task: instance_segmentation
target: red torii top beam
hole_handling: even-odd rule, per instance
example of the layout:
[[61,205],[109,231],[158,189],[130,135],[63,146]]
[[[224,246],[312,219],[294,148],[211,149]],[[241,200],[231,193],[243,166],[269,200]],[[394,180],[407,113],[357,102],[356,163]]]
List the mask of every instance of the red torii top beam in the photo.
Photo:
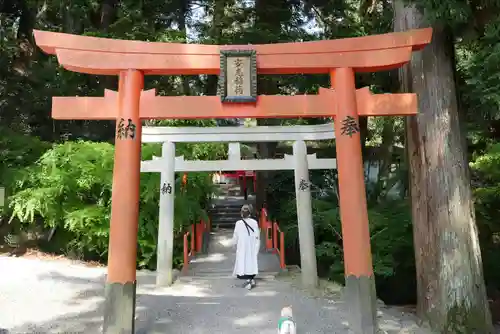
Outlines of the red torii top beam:
[[233,45],[227,46],[131,41],[73,35],[35,30],[34,34],[37,45],[46,53],[56,55],[60,64],[68,70],[82,73],[108,75],[118,75],[122,69],[140,69],[144,74],[173,75],[220,74],[220,50],[256,49],[258,74],[330,73],[331,68],[351,67],[357,72],[371,72],[394,69],[409,61],[412,51],[420,50],[431,41],[432,29],[426,28],[411,31],[344,39],[259,45]]

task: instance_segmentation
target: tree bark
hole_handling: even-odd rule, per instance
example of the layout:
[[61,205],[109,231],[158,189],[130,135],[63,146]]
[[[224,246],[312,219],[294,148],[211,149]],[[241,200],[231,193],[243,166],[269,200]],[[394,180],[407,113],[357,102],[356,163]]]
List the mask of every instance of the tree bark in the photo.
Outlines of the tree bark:
[[[450,29],[435,24],[432,43],[422,51],[414,53],[412,62],[400,71],[401,90],[417,92],[419,115],[407,119],[406,123],[413,225],[417,276],[418,314],[424,320],[428,321],[433,329],[441,333],[494,333],[485,290],[481,255],[475,218],[465,146],[460,125],[454,75],[455,71],[453,38]],[[426,26],[423,14],[413,5],[406,6],[399,0],[395,4],[395,31],[407,30]]]
[[[212,21],[210,26],[209,35],[210,39],[215,43],[213,44],[218,44],[222,41],[223,33],[222,28],[222,23],[224,16],[226,6],[228,1],[226,0],[213,0],[213,6]],[[205,86],[205,95],[216,95],[218,86],[218,75],[209,75],[207,78],[207,82]]]
[[[184,41],[184,43],[187,43],[187,24],[186,20],[189,15],[191,2],[186,0],[180,2],[180,6],[177,19],[178,25]],[[190,84],[189,77],[185,75],[181,76],[182,84],[182,91],[183,95],[187,96],[191,95]]]
[[100,16],[100,30],[104,32],[108,32],[110,25],[115,21],[116,15],[116,8],[118,4],[118,0],[104,0],[101,5]]
[[[117,9],[119,2],[118,0],[104,0],[101,4],[100,12],[99,31],[108,33],[111,25],[116,21]],[[98,133],[99,139],[109,140],[115,137],[115,121],[95,122],[91,122],[91,127],[95,127],[93,131],[91,132]],[[102,89],[117,89],[117,78],[114,76],[97,77],[97,79],[101,84]]]
[[388,183],[391,171],[391,166],[393,162],[394,144],[395,139],[394,132],[394,128],[395,118],[391,117],[383,119],[380,150],[377,155],[377,161],[379,161],[379,167],[375,189],[370,195],[369,202],[377,202],[386,197],[391,187]]
[[[273,8],[282,8],[283,0],[255,0],[254,10],[255,18],[254,27],[265,27],[277,35],[269,34],[259,34],[254,36],[253,43],[261,43],[278,42],[278,35],[282,28],[282,23],[288,23],[281,18],[277,18]],[[258,171],[257,176],[256,206],[259,210],[263,205],[267,203],[267,194],[273,172],[269,171]],[[279,94],[279,91],[276,80],[268,76],[262,76],[258,78],[258,89],[259,93],[268,95]],[[278,143],[268,142],[257,143],[257,148],[260,159],[268,159],[273,157]],[[257,119],[257,126],[268,126],[280,124],[281,120],[274,118],[268,119]]]

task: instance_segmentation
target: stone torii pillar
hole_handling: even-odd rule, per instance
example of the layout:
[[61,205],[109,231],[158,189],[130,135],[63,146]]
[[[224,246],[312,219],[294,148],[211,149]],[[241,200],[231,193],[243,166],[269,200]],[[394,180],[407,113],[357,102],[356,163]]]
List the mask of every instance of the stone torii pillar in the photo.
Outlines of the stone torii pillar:
[[156,282],[158,286],[170,286],[173,282],[173,253],[174,231],[174,210],[175,188],[175,143],[171,142],[165,142],[162,146],[162,160],[164,163],[162,167],[161,176],[160,198],[159,205],[159,218],[157,260],[157,275]]
[[240,143],[236,142],[232,142],[228,144],[228,159],[230,160],[234,160],[238,161],[241,160],[241,150]]
[[307,288],[316,288],[318,284],[317,263],[315,249],[315,241],[312,214],[311,193],[309,177],[309,170],[306,145],[304,141],[296,141],[293,145],[294,162],[295,172],[294,174],[295,180],[296,202],[300,250],[302,284]]

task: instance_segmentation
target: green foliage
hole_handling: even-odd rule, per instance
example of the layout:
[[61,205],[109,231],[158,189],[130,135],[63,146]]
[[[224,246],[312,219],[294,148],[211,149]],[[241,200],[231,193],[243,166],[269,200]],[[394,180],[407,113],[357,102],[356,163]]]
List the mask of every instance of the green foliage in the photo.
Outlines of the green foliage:
[[[412,233],[412,228],[409,204],[406,200],[392,201],[386,200],[380,203],[373,203],[368,210],[370,226],[371,244],[373,258],[374,272],[378,279],[382,280],[394,276],[400,272],[414,272],[414,255]],[[338,199],[333,187],[335,182],[328,184],[327,180],[335,176],[324,172],[319,172],[313,171],[311,175],[313,202],[313,220],[315,229],[316,251],[320,271],[325,276],[337,281],[344,281],[344,272],[342,235],[338,205]],[[287,244],[296,242],[298,235],[298,227],[296,223],[296,208],[293,177],[292,173],[280,173],[275,176],[273,186],[270,190],[269,197],[269,211],[273,220],[277,220],[286,232]]]
[[483,155],[478,155],[474,161],[470,164],[477,184],[474,190],[476,214],[480,241],[482,251],[483,265],[485,269],[485,280],[492,287],[498,288],[498,282],[500,282],[500,272],[497,270],[498,266],[498,259],[500,256],[500,212],[498,208],[500,201],[500,143],[490,145]]
[[422,1],[404,0],[408,3],[413,3],[422,8],[426,11],[426,18],[431,22],[439,22],[453,25],[454,26],[460,26],[467,23],[472,17],[473,6],[470,2],[461,0],[448,0],[444,1],[426,0]]
[[10,206],[13,210],[11,219],[15,218],[24,223],[34,223],[39,216],[48,227],[56,227],[70,231],[74,237],[69,243],[68,248],[80,254],[87,252],[95,256],[104,256],[107,248],[107,228],[109,220],[109,206],[111,195],[111,180],[113,164],[113,146],[105,143],[75,142],[56,145],[44,154],[36,164],[25,169],[20,172],[14,189],[14,194],[10,198]]
[[[13,184],[15,183],[15,176],[18,171],[35,162],[41,155],[45,151],[50,148],[50,144],[42,141],[35,137],[24,135],[6,128],[0,126],[0,186],[6,189],[7,196],[11,192]],[[4,218],[4,214],[8,215],[8,206],[0,207],[0,220]]]
[[490,146],[484,154],[477,157],[474,162],[471,163],[471,167],[481,178],[485,183],[490,184],[494,184],[500,182],[500,143],[497,143]]
[[[369,209],[370,232],[374,271],[375,275],[382,278],[392,276],[399,270],[408,269],[408,265],[413,263],[413,255],[412,228],[408,205],[404,202],[387,202]],[[344,272],[341,227],[338,206],[332,206],[331,202],[323,200],[315,200],[314,206],[315,210],[314,221],[316,234],[321,238],[317,244],[317,252],[318,260],[324,265],[329,263],[329,277],[336,280],[342,280]]]
[[[39,217],[47,227],[56,227],[70,232],[72,237],[67,246],[67,251],[83,257],[104,260],[107,253],[109,228],[114,148],[111,144],[80,141],[55,145],[42,156],[37,163],[21,171],[17,177],[13,194],[10,198],[10,206],[12,210],[12,219],[16,219],[26,224],[34,223]],[[159,175],[151,173],[141,174],[138,262],[139,267],[154,268],[156,251],[158,224]],[[178,244],[182,245],[181,238],[186,225],[207,218],[205,207],[214,188],[207,173],[189,174],[189,180],[185,191],[181,191],[181,177],[176,178],[175,215],[175,234]],[[154,154],[159,155],[161,149],[159,145],[144,145],[143,159],[151,159]]]
[[41,156],[43,152],[50,148],[50,144],[41,141],[35,137],[20,134],[4,127],[0,127],[0,185],[7,186],[13,181],[13,174],[19,169],[27,166],[35,162]]
[[460,44],[457,51],[458,59],[458,69],[466,84],[462,86],[462,90],[463,99],[475,120],[484,126],[488,127],[491,119],[500,119],[500,95],[499,91],[500,83],[500,19],[497,19],[490,22],[485,26],[484,36],[472,42]]

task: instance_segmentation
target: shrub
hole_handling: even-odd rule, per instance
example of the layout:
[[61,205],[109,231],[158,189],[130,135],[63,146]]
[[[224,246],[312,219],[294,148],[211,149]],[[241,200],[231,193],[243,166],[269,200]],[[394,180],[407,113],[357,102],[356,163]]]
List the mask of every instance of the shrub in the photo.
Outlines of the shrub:
[[[53,145],[52,149],[48,150],[35,164],[19,172],[14,187],[14,193],[9,199],[12,212],[12,219],[17,219],[25,224],[33,224],[37,219],[41,219],[46,227],[54,227],[69,232],[65,251],[75,254],[79,257],[106,260],[108,245],[114,150],[112,144],[81,141]],[[160,177],[158,173],[141,173],[139,230],[138,235],[138,267],[154,269],[156,265],[156,251],[158,224],[158,209],[160,186]],[[206,217],[205,207],[208,195],[213,192],[211,180],[206,173],[193,174],[189,176],[186,191],[180,192],[180,176],[176,177],[175,198],[175,257],[175,263],[180,264],[182,244],[182,232],[185,226]],[[160,155],[161,151],[160,145],[143,145],[142,159],[152,159],[153,154]]]

